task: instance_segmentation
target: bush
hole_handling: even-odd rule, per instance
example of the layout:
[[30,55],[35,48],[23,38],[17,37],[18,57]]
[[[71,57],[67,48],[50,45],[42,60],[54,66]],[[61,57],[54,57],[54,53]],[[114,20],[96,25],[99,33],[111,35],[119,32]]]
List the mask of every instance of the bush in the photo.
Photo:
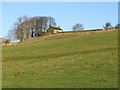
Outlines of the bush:
[[6,44],[10,43],[10,40],[9,39],[5,39],[4,41],[3,39],[3,43],[7,43]]

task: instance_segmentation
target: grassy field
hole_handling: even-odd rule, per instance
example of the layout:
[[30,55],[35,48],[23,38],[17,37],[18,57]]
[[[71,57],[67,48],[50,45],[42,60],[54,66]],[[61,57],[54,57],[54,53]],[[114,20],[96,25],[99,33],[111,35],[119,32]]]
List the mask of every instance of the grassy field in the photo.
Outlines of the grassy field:
[[11,46],[3,47],[3,88],[117,88],[118,86],[118,31],[114,31],[110,32],[104,32],[95,34],[91,34],[80,36],[64,38],[58,39],[44,40],[37,42],[26,44],[25,43],[15,46]]

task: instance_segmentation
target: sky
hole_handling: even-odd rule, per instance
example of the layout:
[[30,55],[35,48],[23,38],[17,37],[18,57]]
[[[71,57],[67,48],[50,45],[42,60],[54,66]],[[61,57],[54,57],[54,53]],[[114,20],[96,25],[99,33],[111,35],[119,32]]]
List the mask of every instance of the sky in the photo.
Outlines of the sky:
[[41,16],[50,16],[54,18],[55,18],[56,22],[57,22],[57,26],[59,26],[65,31],[72,31],[72,27],[76,24],[78,23],[83,24],[83,26],[85,30],[94,29],[102,29],[104,24],[107,22],[111,22],[111,23],[114,27],[118,22],[118,3],[116,2],[3,2],[2,5],[2,37],[5,37],[7,34],[8,30],[12,29],[13,27],[14,22],[16,22],[18,17],[25,15],[30,16],[28,17]]

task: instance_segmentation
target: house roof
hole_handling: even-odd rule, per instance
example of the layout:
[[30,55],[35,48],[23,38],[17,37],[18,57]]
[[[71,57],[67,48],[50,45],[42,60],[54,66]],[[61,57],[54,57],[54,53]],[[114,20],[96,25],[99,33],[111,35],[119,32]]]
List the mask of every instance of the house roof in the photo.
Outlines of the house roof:
[[59,27],[49,27],[52,28],[59,30],[63,30]]

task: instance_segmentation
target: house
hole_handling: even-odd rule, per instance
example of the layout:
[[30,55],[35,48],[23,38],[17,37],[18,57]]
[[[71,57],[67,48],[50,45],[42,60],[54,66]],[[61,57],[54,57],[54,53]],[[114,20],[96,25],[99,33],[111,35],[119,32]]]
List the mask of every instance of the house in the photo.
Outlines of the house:
[[49,28],[47,30],[47,34],[55,34],[60,32],[64,32],[63,31],[60,27],[61,26],[55,27],[49,26]]

